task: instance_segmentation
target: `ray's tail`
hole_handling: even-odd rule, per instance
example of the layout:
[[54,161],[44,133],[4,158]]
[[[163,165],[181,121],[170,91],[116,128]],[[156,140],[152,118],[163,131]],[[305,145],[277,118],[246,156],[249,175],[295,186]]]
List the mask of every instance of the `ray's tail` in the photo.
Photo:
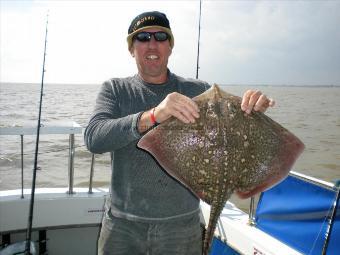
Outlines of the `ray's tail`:
[[208,255],[210,250],[211,245],[213,238],[215,230],[219,216],[221,213],[223,209],[224,205],[224,203],[217,207],[213,205],[212,204],[211,209],[210,216],[208,226],[206,231],[205,232],[204,240],[203,242],[202,255]]

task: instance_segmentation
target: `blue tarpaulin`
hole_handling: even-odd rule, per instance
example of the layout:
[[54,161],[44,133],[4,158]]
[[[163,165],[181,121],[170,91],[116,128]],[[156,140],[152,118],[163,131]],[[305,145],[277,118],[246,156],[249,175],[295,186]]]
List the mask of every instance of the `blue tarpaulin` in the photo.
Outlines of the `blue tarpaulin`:
[[210,253],[208,254],[211,255],[241,255],[238,253],[220,240],[216,238],[214,238],[213,241]]
[[[296,177],[290,176],[279,184],[261,195],[257,208],[255,220],[257,228],[271,235],[304,254],[315,255],[321,255],[325,239],[326,231],[329,225],[330,214],[334,206],[336,191],[324,188],[312,183],[307,182]],[[327,255],[340,255],[340,208],[338,203],[338,208],[328,246]]]

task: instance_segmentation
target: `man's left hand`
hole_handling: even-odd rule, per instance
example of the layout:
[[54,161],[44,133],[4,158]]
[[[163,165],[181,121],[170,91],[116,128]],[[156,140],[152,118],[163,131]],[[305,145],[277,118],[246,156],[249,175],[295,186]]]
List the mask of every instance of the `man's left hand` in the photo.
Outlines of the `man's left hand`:
[[241,109],[247,113],[248,114],[250,114],[252,110],[261,112],[265,112],[268,108],[268,107],[272,107],[275,105],[275,101],[273,99],[269,98],[260,91],[256,90],[247,90],[243,95],[241,106]]

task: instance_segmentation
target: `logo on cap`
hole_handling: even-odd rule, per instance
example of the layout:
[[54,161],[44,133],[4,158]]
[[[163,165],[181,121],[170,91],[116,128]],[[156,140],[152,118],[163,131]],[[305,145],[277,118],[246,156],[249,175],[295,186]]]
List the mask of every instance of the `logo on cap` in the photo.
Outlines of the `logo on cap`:
[[139,26],[140,25],[144,23],[146,21],[151,21],[155,20],[155,17],[153,16],[147,16],[145,17],[144,17],[137,21],[135,25],[133,27],[133,31],[136,31]]

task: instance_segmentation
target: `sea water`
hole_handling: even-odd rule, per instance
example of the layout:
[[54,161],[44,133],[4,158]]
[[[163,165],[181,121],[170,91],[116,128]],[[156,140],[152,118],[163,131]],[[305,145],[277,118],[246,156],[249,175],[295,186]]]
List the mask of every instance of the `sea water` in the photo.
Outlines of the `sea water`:
[[[340,87],[332,86],[262,86],[222,85],[223,89],[233,94],[241,96],[243,92],[250,88],[259,90],[276,100],[276,106],[266,111],[269,116],[300,138],[306,145],[305,150],[294,166],[293,170],[324,180],[332,182],[340,178]],[[97,94],[101,86],[100,84],[44,84],[44,90],[42,116],[42,123],[46,124],[56,121],[75,121],[83,127],[86,126],[94,107]],[[0,87],[0,127],[20,126],[37,122],[40,93],[40,84],[2,83]],[[39,170],[37,176],[37,187],[64,187],[68,185],[68,135],[41,135],[40,139],[38,160]],[[0,136],[0,190],[20,188],[21,171],[20,136]],[[83,135],[75,135],[76,152],[75,157],[75,176],[74,183],[75,187],[87,187],[89,180],[91,161],[91,155],[84,146]],[[108,153],[96,156],[94,187],[108,187],[110,180],[110,158]],[[32,176],[33,163],[36,137],[27,135],[24,139],[24,186],[29,189]]]

